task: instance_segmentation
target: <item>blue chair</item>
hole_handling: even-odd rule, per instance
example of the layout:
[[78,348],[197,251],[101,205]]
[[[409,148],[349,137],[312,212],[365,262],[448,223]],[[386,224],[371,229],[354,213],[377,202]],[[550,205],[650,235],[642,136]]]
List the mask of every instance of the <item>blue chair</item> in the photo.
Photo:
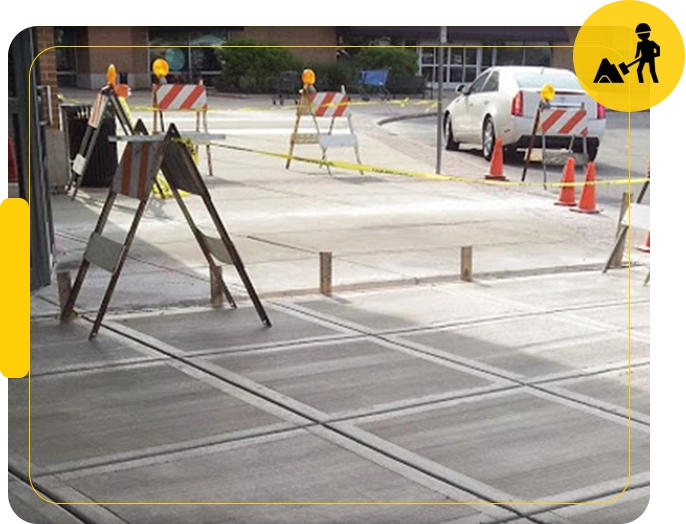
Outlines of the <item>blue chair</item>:
[[382,99],[387,100],[391,98],[391,94],[386,85],[389,74],[389,69],[383,69],[379,70],[366,70],[360,71],[358,82],[358,89],[360,94],[365,101],[369,100],[371,95],[376,93],[380,95]]

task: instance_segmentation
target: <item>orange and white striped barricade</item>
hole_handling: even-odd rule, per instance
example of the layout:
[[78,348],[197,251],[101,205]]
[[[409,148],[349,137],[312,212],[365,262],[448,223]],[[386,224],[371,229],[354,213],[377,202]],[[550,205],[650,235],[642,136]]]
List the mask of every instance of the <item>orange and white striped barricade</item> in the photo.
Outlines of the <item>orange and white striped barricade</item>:
[[84,175],[96,146],[98,137],[102,126],[103,118],[107,111],[111,111],[120,125],[123,131],[128,135],[132,134],[132,123],[128,112],[117,95],[115,87],[108,85],[100,90],[91,109],[86,129],[78,152],[71,165],[71,174],[67,189],[68,193],[74,187],[72,199],[75,198],[83,180]]
[[588,154],[587,140],[588,130],[588,115],[584,104],[566,105],[540,101],[535,115],[530,142],[525,158],[525,164],[522,179],[524,181],[534,143],[537,136],[541,137],[542,164],[545,188],[547,181],[547,138],[551,136],[564,136],[569,139],[568,154],[571,154],[575,139],[581,137],[584,156]]
[[[358,141],[353,128],[349,96],[344,92],[308,92],[303,88],[296,112],[296,119],[293,133],[290,138],[290,145],[286,168],[287,170],[290,166],[296,144],[318,144],[322,151],[322,163],[326,165],[329,175],[331,171],[327,156],[328,148],[353,147],[356,157],[357,163],[361,164]],[[298,132],[302,115],[309,115],[312,119],[315,129],[315,133],[306,133]],[[344,118],[347,123],[347,133],[334,133],[336,120]],[[319,119],[329,119],[328,129],[322,133],[320,126]]]
[[[159,131],[164,133],[164,113],[170,111],[191,111],[195,113],[195,132],[200,134],[202,125],[202,131],[205,135],[209,134],[207,119],[207,113],[209,108],[206,88],[202,82],[195,84],[169,84],[163,83],[153,85],[152,100],[154,113],[153,118],[153,134],[158,133],[158,118],[159,120]],[[213,175],[210,145],[207,142],[206,147],[207,163],[209,175]],[[188,132],[183,134],[188,137],[193,138]]]
[[[231,306],[235,308],[236,304],[225,283],[218,262],[233,265],[239,274],[262,322],[266,327],[272,324],[256,293],[235,247],[230,238],[212,201],[208,190],[195,164],[176,127],[172,123],[164,135],[150,135],[140,119],[134,129],[134,134],[116,138],[127,142],[100,216],[87,245],[74,283],[61,311],[61,320],[66,322],[71,316],[90,264],[95,264],[112,274],[90,334],[89,340],[96,336],[124,265],[125,260],[150,197],[157,173],[161,170],[209,265],[211,276]],[[107,238],[103,234],[110,212],[118,195],[137,199],[139,203],[123,243]],[[197,227],[188,208],[179,194],[181,191],[200,196],[218,233],[219,238],[207,236]]]

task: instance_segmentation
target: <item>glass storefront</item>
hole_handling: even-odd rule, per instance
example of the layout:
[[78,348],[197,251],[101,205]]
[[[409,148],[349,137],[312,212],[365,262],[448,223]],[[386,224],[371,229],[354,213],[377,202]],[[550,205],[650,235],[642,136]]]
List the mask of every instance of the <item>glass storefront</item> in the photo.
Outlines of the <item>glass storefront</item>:
[[220,69],[220,64],[215,55],[215,51],[212,46],[222,45],[230,36],[230,31],[226,29],[209,28],[204,30],[165,27],[163,28],[148,28],[148,42],[150,47],[148,51],[148,70],[152,70],[152,63],[159,58],[163,58],[168,62],[170,70],[168,77],[169,82],[196,83],[201,77],[206,84],[211,85],[215,77],[219,75]]
[[[77,32],[80,28],[72,27],[54,27],[54,45],[58,46],[55,50],[57,75],[57,83],[59,87],[77,87],[77,70],[76,50],[73,46],[77,45]],[[70,47],[59,47],[59,46],[72,46]]]
[[420,73],[430,84],[436,86],[439,80],[437,76],[440,50],[444,55],[444,86],[453,87],[460,84],[472,82],[481,72],[489,67],[497,65],[526,65],[549,66],[552,58],[552,52],[549,44],[545,42],[535,43],[511,42],[504,42],[500,46],[478,47],[478,45],[468,45],[464,47],[448,47],[444,48],[422,47],[418,49]]

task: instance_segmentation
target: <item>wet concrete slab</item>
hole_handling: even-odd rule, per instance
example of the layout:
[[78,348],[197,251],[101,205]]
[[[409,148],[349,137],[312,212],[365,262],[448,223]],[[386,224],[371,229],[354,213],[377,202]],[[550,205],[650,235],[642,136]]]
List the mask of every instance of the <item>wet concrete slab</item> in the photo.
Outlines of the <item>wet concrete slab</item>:
[[495,318],[505,315],[512,315],[525,310],[523,308],[484,296],[480,291],[464,285],[448,286],[448,290],[438,289],[428,286],[413,286],[396,289],[347,294],[342,298],[297,300],[295,306],[319,315],[335,318],[370,332],[380,332],[422,327],[441,324],[473,321],[486,318]]
[[111,511],[132,524],[231,523],[370,522],[377,523],[406,522],[434,524],[454,518],[479,515],[478,509],[463,505],[255,505],[193,505],[199,502],[227,503],[232,502],[452,502],[446,496],[416,483],[332,443],[302,431],[290,435],[219,446],[143,464],[132,463],[111,468],[105,474],[95,471],[69,476],[67,481],[96,501],[149,502],[176,502],[184,504],[149,506],[115,505],[108,506]]
[[[598,328],[570,322],[552,315],[540,315],[490,322],[477,323],[452,328],[398,335],[394,339],[406,341],[495,368],[500,369],[514,376],[532,378],[558,374],[577,373],[581,370],[604,366],[628,366],[628,344],[625,338],[601,332]],[[649,356],[648,344],[635,343],[633,357],[644,358]]]
[[[406,415],[382,416],[359,424],[360,428],[382,439],[416,454],[419,460],[428,460],[508,495],[515,501],[537,502],[555,499],[556,495],[576,491],[605,482],[616,481],[620,484],[628,479],[628,454],[627,426],[623,420],[548,396],[526,392],[496,394],[470,401],[456,401],[445,407],[422,410],[416,409]],[[631,444],[631,477],[649,470],[649,435],[632,427]]]
[[[285,422],[283,420],[220,389],[208,380],[200,380],[170,365],[159,363],[147,363],[94,371],[62,373],[30,379],[31,418],[30,423],[31,462],[37,466],[36,474],[46,467],[54,468],[60,465],[102,460],[128,453],[146,453],[165,446],[189,445],[196,440],[200,442]],[[27,442],[29,425],[25,401],[28,379],[10,382],[9,408],[10,442]]]
[[72,369],[82,369],[155,359],[165,358],[163,355],[152,353],[146,348],[105,331],[90,342],[88,338],[92,326],[89,322],[75,321],[61,324],[57,318],[34,320],[31,324],[31,373],[33,377],[44,374],[49,374]]
[[245,352],[205,358],[214,364],[250,379],[326,413],[332,414],[365,409],[372,411],[382,406],[405,401],[417,401],[435,396],[464,393],[473,389],[494,385],[492,380],[437,359],[423,358],[371,339],[312,344],[282,349]]
[[10,475],[8,483],[8,500],[11,507],[15,514],[23,520],[32,524],[81,524],[84,522],[77,518],[61,506],[42,500],[30,485],[19,481],[14,477]]
[[639,367],[633,366],[629,375],[629,369],[618,370],[572,380],[556,382],[552,384],[556,390],[572,392],[603,403],[609,407],[615,407],[622,411],[631,412],[633,418],[640,416],[650,416],[650,366],[643,366]]
[[[598,501],[594,504],[585,504],[563,507],[550,513],[568,522],[575,524],[598,524],[602,523],[617,524],[629,523],[637,520],[646,512],[650,499],[650,488],[648,486],[641,488],[633,489],[604,501]],[[546,513],[541,517],[545,518]]]
[[265,307],[273,327],[263,326],[257,313],[250,303],[242,303],[237,309],[223,308],[218,309],[204,308],[188,311],[171,310],[149,314],[128,316],[108,317],[113,326],[119,325],[154,338],[182,351],[190,353],[204,351],[229,351],[249,347],[257,347],[266,345],[291,343],[313,339],[348,335],[351,333],[315,320],[310,320],[301,315],[287,313],[280,309]]

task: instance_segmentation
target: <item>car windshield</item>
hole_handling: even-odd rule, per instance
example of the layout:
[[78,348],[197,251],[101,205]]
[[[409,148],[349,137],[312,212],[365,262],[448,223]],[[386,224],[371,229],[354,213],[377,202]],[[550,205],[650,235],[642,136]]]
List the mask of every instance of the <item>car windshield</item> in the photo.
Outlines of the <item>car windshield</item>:
[[535,88],[540,89],[546,84],[552,84],[555,89],[566,89],[583,90],[577,78],[570,71],[569,73],[541,70],[539,71],[533,71],[519,72],[515,73],[515,78],[518,84],[522,88]]

